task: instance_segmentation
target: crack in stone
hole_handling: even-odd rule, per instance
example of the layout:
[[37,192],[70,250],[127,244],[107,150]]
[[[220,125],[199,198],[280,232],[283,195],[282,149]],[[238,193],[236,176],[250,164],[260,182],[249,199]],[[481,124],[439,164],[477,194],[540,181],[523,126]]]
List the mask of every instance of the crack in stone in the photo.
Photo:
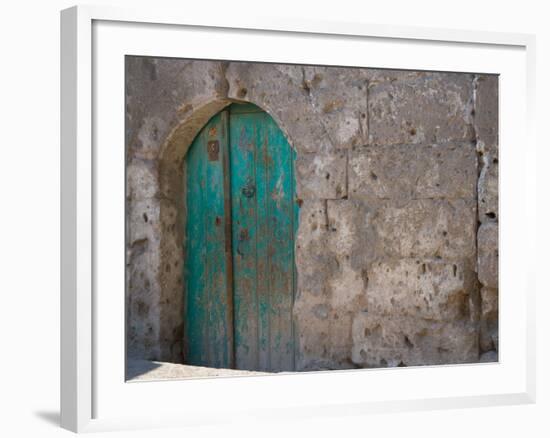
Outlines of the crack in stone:
[[222,79],[220,82],[220,84],[218,92],[221,98],[228,98],[229,95],[230,85],[229,81],[227,77],[227,71],[230,65],[230,61],[222,61],[219,66]]

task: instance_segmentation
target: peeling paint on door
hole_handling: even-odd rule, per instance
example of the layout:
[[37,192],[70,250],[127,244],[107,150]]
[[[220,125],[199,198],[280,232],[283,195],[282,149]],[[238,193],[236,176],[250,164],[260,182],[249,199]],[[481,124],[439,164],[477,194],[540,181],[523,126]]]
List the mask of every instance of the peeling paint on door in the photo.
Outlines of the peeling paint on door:
[[[210,120],[193,142],[187,157],[187,246],[186,263],[187,293],[185,309],[185,363],[196,365],[266,371],[290,371],[295,369],[294,350],[294,332],[292,310],[296,285],[296,274],[294,258],[294,240],[298,219],[298,203],[294,202],[295,195],[294,168],[295,153],[270,115],[251,104],[233,104]],[[221,222],[227,224],[226,228],[218,226]]]

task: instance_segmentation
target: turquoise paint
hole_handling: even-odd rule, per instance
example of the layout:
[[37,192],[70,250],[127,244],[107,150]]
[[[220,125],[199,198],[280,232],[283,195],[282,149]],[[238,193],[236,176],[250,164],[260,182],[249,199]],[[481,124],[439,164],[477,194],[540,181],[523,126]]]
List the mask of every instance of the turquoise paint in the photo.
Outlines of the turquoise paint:
[[[226,115],[220,113],[211,119],[194,141],[188,153],[187,162],[187,205],[186,260],[187,296],[185,302],[186,360],[188,364],[228,368],[232,366],[232,317],[229,313],[231,308],[228,292],[227,262],[225,256],[225,240],[224,219],[225,215],[223,162],[227,140],[227,129],[222,125],[228,121]],[[216,159],[210,159],[208,151],[209,142],[218,142],[219,147]]]
[[[210,120],[192,144],[187,159],[187,253],[186,260],[187,293],[185,309],[185,362],[198,365],[233,367],[240,369],[275,371],[289,371],[294,369],[294,334],[292,312],[296,282],[294,255],[294,238],[298,223],[298,206],[295,201],[294,170],[295,153],[282,132],[268,114],[249,104],[234,104]],[[216,138],[220,143],[219,163],[210,161],[207,150],[212,128],[216,128]],[[231,217],[231,236],[225,236],[223,225],[229,210]],[[230,239],[230,258],[223,250],[226,237]],[[223,153],[229,153],[227,170],[224,175]],[[231,202],[230,206],[224,205],[224,199]]]

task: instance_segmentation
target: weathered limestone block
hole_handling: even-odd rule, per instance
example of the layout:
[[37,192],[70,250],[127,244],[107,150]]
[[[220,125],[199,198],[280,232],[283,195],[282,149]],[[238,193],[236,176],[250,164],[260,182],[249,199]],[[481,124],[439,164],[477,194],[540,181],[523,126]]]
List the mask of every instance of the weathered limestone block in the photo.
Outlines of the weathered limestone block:
[[373,217],[373,226],[376,231],[378,245],[380,253],[392,257],[440,257],[451,260],[468,258],[475,261],[476,223],[476,209],[475,202],[460,199],[448,201],[444,200],[427,200],[412,200],[403,206],[394,203],[388,202],[381,206]]
[[159,340],[161,319],[160,315],[159,300],[161,293],[158,278],[159,254],[157,250],[160,239],[158,216],[159,210],[158,201],[154,199],[146,199],[146,200],[129,202],[127,212],[127,254],[126,258],[128,283],[127,294],[128,304],[127,308],[129,325],[128,330],[128,355],[135,357],[146,357],[150,359],[160,358],[160,345]]
[[154,277],[154,273],[148,265],[150,259],[145,252],[134,257],[132,265],[128,267],[127,300],[127,351],[128,357],[143,357],[153,360],[160,356],[160,345],[158,341],[160,329],[160,318],[158,300],[159,289]]
[[[351,334],[351,323],[353,314],[365,305],[365,280],[361,272],[352,267],[349,259],[337,250],[331,250],[332,246],[329,242],[334,233],[327,229],[327,209],[324,201],[304,201],[300,210],[300,227],[296,249],[296,255],[298,274],[298,294],[294,307],[294,315],[299,335],[298,369],[338,369],[352,366],[350,357],[352,345]],[[343,201],[328,201],[334,203],[345,203]]]
[[[157,155],[163,141],[170,131],[171,125],[169,121],[163,118],[153,116],[149,117],[145,117],[140,120],[140,125],[135,138],[134,142],[132,142],[133,152],[132,150],[134,156],[146,159],[154,159]],[[175,126],[175,120],[172,121]]]
[[372,217],[374,209],[359,201],[342,199],[340,200],[327,200],[328,231],[327,246],[338,258],[340,262],[349,261],[351,267],[356,270],[361,270],[369,260],[375,257],[376,253],[375,230],[373,224]]
[[158,192],[158,184],[157,161],[134,159],[128,161],[126,168],[126,177],[127,181],[126,188],[127,191],[126,196],[133,200],[143,200],[153,198]]
[[477,239],[478,247],[477,263],[478,277],[483,286],[480,292],[481,301],[480,330],[480,349],[483,354],[479,361],[498,361],[498,220],[499,216],[498,203],[498,75],[478,75],[475,81],[475,124],[477,140],[477,148],[480,154],[481,169],[478,182],[478,220],[483,224],[479,227]]
[[185,291],[184,279],[183,275],[185,260],[182,256],[185,252],[184,243],[184,232],[185,226],[182,219],[183,214],[179,205],[168,199],[162,199],[160,203],[161,213],[161,238],[159,248],[159,275],[158,280],[161,292],[159,299],[161,322],[159,336],[161,359],[176,362],[181,362],[183,355],[183,325],[182,316],[184,312],[183,305],[183,299]]
[[360,271],[372,260],[389,257],[399,258],[422,257],[462,261],[466,259],[471,261],[471,266],[475,265],[476,249],[476,213],[475,202],[459,199],[450,201],[425,199],[409,201],[403,205],[399,202],[387,201],[376,203],[365,203],[355,200],[327,200],[328,233],[327,248],[335,254],[341,262],[349,260],[353,270]]
[[428,259],[400,259],[373,263],[368,271],[367,310],[378,315],[395,316],[403,315],[434,320],[447,320],[463,318],[469,314],[469,292],[473,285],[474,276],[462,263]]
[[300,231],[298,234],[298,246],[304,247],[326,236],[327,224],[326,202],[322,200],[306,200],[300,203],[299,214]]
[[326,295],[317,291],[299,289],[300,291],[293,309],[293,313],[298,336],[297,355],[297,369],[307,369],[311,364],[311,359],[322,360],[326,360],[328,344],[329,321],[328,316],[331,311],[330,307],[326,304]]
[[299,154],[295,162],[296,172],[296,190],[298,198],[305,199],[334,199],[343,198],[347,193],[346,177],[347,169],[347,157],[346,152],[335,152],[337,153],[317,154]]
[[436,321],[413,317],[378,315],[368,312],[360,312],[354,317],[352,330],[353,336],[353,344],[352,359],[354,363],[362,367],[389,367],[434,364],[470,363],[477,362],[479,357],[478,344],[478,333],[475,325],[466,320],[446,321]]
[[484,353],[491,351],[498,351],[498,321],[494,320],[488,321],[481,321],[480,326],[480,337],[479,341],[480,345],[480,351]]
[[160,207],[159,200],[154,198],[147,198],[142,200],[131,200],[128,202],[127,215],[127,230],[128,234],[127,242],[130,246],[134,245],[136,241],[146,240],[153,242],[160,242]]
[[346,311],[355,311],[359,308],[364,308],[366,305],[366,299],[367,283],[366,270],[359,270],[353,269],[348,260],[340,263],[338,271],[333,274],[329,281],[330,293],[330,303],[332,308],[343,314]]
[[128,352],[130,356],[147,358],[153,360],[181,361],[183,298],[182,257],[183,251],[182,242],[174,231],[179,219],[177,210],[170,200],[154,198],[148,198],[141,200],[131,200],[128,205],[127,248],[127,260],[129,289],[128,304],[129,329],[128,340]]
[[351,146],[366,144],[368,140],[367,129],[367,87],[366,70],[357,68],[321,67],[306,67],[304,69],[304,87],[309,97],[315,111],[319,116],[333,144],[347,148]]
[[478,257],[477,261],[478,265],[478,277],[480,282],[485,286],[489,288],[498,288],[498,224],[493,222],[489,222],[481,225],[478,231]]
[[301,370],[316,369],[320,368],[325,369],[334,368],[330,357],[331,343],[331,331],[333,315],[333,310],[327,300],[327,296],[328,292],[321,294],[307,290],[300,290],[298,299],[295,303],[293,311],[298,335],[297,356],[297,369]]
[[351,353],[353,348],[352,331],[353,313],[350,311],[334,310],[331,315],[331,323],[329,331],[329,339],[330,345],[329,352],[331,361],[330,365],[331,369],[346,369],[355,368],[351,357]]
[[424,72],[410,72],[406,74],[399,74],[392,78],[390,73],[383,74],[369,83],[368,103],[369,111],[369,132],[370,144],[382,144],[438,143],[459,140],[474,141],[473,116],[473,77],[463,74]]
[[298,277],[298,295],[296,305],[300,305],[301,300],[309,300],[309,297],[322,295],[326,297],[328,293],[327,289],[328,279],[333,271],[337,269],[338,263],[334,255],[327,251],[326,207],[324,201],[309,201],[305,200],[300,209],[300,225],[296,240],[296,262]]
[[340,145],[334,144],[325,127],[318,112],[312,103],[305,79],[304,67],[296,65],[283,65],[275,64],[230,62],[225,75],[229,86],[228,97],[238,100],[254,103],[270,114],[285,133],[291,144],[299,153],[310,152],[328,151],[340,148]]
[[128,281],[127,294],[128,336],[127,352],[130,357],[147,357],[154,360],[160,353],[158,338],[160,329],[160,318],[158,304],[158,298],[160,294],[160,290],[157,280],[157,270],[153,267],[158,264],[157,254],[150,252],[150,238],[145,237],[137,239],[133,239],[127,249],[127,277]]
[[484,287],[481,290],[481,310],[480,333],[480,347],[481,351],[498,350],[498,340],[499,336],[498,331],[498,290]]
[[299,328],[297,364],[297,370],[320,369],[337,369],[348,368],[352,365],[351,360],[352,340],[351,331],[353,312],[334,308],[319,297],[314,297],[296,308],[295,309],[295,317]]
[[351,198],[372,199],[391,199],[408,198],[412,199],[431,198],[462,198],[475,199],[477,176],[477,155],[474,147],[470,144],[448,146],[427,146],[407,145],[359,148],[350,153],[349,164],[349,194]]
[[183,118],[191,114],[193,110],[215,99],[226,97],[227,89],[223,73],[225,64],[221,62],[185,60],[130,56],[126,60],[126,99],[127,145],[129,152],[134,156],[148,159],[157,158],[161,146],[177,123]]
[[480,148],[485,152],[491,153],[497,157],[498,131],[498,97],[499,79],[498,75],[478,75],[475,79],[475,124],[477,139]]
[[[311,320],[309,324],[299,324],[298,337],[298,345],[296,357],[296,369],[302,371],[324,369],[329,369],[328,349],[329,347],[328,334],[328,328],[329,322],[327,319],[323,320],[317,320],[312,323],[313,319],[310,314]],[[301,321],[309,316],[306,313],[295,316],[297,321]]]
[[352,322],[354,312],[341,309],[335,309],[321,302],[316,304],[312,301],[307,303],[305,308],[300,308],[301,312],[296,316],[299,326],[297,365],[297,370],[340,369],[346,369],[354,367],[350,357],[353,346],[352,337]]
[[498,161],[499,160],[488,154],[483,155],[483,166],[481,170],[478,182],[478,204],[479,222],[498,220]]
[[481,290],[481,311],[482,317],[486,319],[491,318],[498,315],[498,290],[484,287]]

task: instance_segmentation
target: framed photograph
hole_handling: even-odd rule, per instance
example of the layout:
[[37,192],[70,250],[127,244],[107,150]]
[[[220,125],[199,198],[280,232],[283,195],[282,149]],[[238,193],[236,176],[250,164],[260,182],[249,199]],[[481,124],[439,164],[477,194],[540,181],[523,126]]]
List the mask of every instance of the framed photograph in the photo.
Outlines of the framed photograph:
[[528,160],[535,148],[532,126],[534,105],[534,37],[529,35],[268,19],[234,22],[154,10],[142,11],[79,6],[61,11],[62,95],[62,395],[61,424],[74,432],[217,423],[248,418],[292,417],[527,403],[534,402],[534,290],[530,249],[535,239],[534,198],[535,164]]

